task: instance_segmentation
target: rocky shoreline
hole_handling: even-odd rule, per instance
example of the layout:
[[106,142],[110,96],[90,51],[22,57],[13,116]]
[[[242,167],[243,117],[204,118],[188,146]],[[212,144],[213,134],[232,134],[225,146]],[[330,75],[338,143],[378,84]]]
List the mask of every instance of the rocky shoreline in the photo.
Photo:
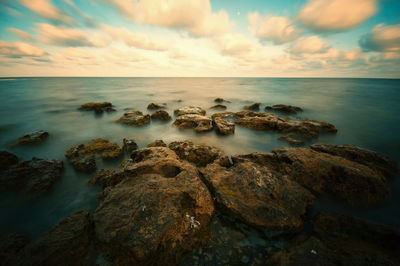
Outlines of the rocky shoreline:
[[[0,265],[232,265],[400,265],[400,231],[343,214],[323,213],[313,216],[310,211],[319,198],[327,196],[350,206],[369,208],[385,205],[391,194],[389,183],[400,172],[397,163],[386,155],[350,145],[314,144],[308,147],[282,147],[267,153],[256,152],[229,156],[218,148],[186,140],[167,143],[159,139],[140,149],[134,139],[123,139],[123,145],[97,137],[86,144],[74,145],[64,154],[75,170],[94,173],[88,183],[103,188],[98,197],[98,205],[93,214],[83,210],[71,214],[48,231],[33,240],[15,232],[3,235],[0,241]],[[245,111],[216,113],[209,117],[203,108],[190,106],[176,109],[173,125],[179,128],[193,128],[197,133],[214,130],[221,135],[234,134],[236,125],[256,130],[281,132],[287,141],[295,145],[303,139],[317,138],[320,133],[334,133],[338,130],[330,123],[307,119],[296,119],[281,117],[275,114],[258,112],[260,104],[256,103],[245,107]],[[7,190],[21,190],[35,198],[46,193],[62,174],[63,161],[35,158],[23,162],[14,154],[2,150],[0,154],[0,192]],[[144,126],[153,119],[168,120],[172,119],[162,104],[150,103],[147,109],[155,111],[152,115],[130,110],[116,121],[131,126]],[[83,104],[80,110],[93,110],[97,113],[115,111],[111,102]],[[294,113],[302,111],[298,106],[274,105],[265,109],[279,112]],[[115,168],[97,169],[99,157],[103,160],[116,160],[121,163]],[[218,97],[216,103],[230,103]],[[129,158],[123,159],[125,153]]]

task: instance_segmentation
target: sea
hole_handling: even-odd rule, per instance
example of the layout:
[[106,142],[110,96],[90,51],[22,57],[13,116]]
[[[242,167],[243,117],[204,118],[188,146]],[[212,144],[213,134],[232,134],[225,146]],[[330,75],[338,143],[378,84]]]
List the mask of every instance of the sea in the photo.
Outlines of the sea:
[[[155,140],[161,139],[168,144],[173,141],[188,140],[217,147],[229,155],[271,151],[290,144],[277,140],[281,134],[271,131],[254,131],[237,125],[234,135],[222,136],[213,131],[197,134],[192,129],[182,130],[175,127],[172,122],[153,122],[143,127],[127,126],[114,122],[128,110],[139,110],[148,114],[147,105],[151,103],[166,104],[166,110],[173,116],[174,109],[186,106],[199,106],[206,110],[208,115],[213,114],[214,99],[220,97],[231,102],[226,104],[229,111],[241,111],[244,105],[261,102],[261,113],[266,105],[287,104],[301,107],[304,111],[294,115],[284,117],[313,119],[333,123],[339,131],[335,134],[321,134],[319,138],[308,141],[304,147],[314,143],[349,144],[387,154],[400,164],[400,79],[319,78],[126,78],[70,77],[66,78],[22,77],[17,78],[0,78],[0,150],[8,150],[24,160],[29,160],[33,157],[61,159],[65,163],[62,175],[49,192],[39,198],[33,200],[14,192],[5,192],[0,195],[0,232],[19,231],[34,237],[44,232],[73,212],[80,210],[94,211],[98,203],[97,196],[101,188],[87,183],[93,174],[74,171],[64,155],[67,149],[76,144],[86,144],[92,139],[101,137],[122,145],[123,138],[135,139],[140,148]],[[356,208],[328,197],[319,198],[313,208],[312,212],[327,211],[346,213],[364,219],[400,228],[400,175],[390,183],[392,194],[390,200],[381,206],[373,208]],[[16,145],[16,140],[25,134],[37,130],[46,130],[51,134],[44,142],[36,145]],[[117,111],[99,114],[77,110],[85,102],[98,102],[111,101]],[[119,162],[103,162],[100,158],[97,169],[117,166]]]

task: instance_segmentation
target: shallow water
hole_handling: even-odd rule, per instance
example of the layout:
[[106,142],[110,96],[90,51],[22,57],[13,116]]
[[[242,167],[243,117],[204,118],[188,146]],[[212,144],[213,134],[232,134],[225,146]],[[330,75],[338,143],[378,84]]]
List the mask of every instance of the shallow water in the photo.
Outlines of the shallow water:
[[[171,115],[176,107],[193,105],[205,108],[208,114],[215,113],[209,108],[215,104],[213,100],[218,96],[232,102],[227,104],[229,111],[239,111],[245,105],[255,102],[262,102],[262,109],[267,105],[280,104],[289,104],[302,107],[304,111],[298,117],[326,121],[334,124],[339,130],[337,134],[321,135],[318,139],[308,143],[321,142],[335,144],[351,144],[388,154],[400,164],[400,80],[376,79],[297,79],[281,78],[263,79],[241,78],[14,78],[0,79],[0,150],[7,150],[26,160],[32,157],[63,159],[65,168],[61,178],[47,195],[33,201],[24,199],[22,195],[12,193],[0,196],[0,206],[2,213],[0,220],[1,231],[21,230],[33,236],[46,230],[72,212],[83,209],[94,210],[97,204],[96,196],[101,188],[87,184],[90,174],[77,173],[64,158],[65,150],[76,144],[85,143],[94,138],[101,137],[122,144],[122,138],[134,138],[141,148],[156,139],[162,139],[166,142],[189,139],[197,143],[202,143],[216,146],[228,154],[246,153],[255,151],[266,152],[288,144],[277,140],[279,134],[272,132],[258,132],[236,126],[236,134],[229,136],[219,136],[214,131],[197,135],[193,130],[177,130],[171,123],[154,122],[141,128],[125,126],[114,122],[129,108],[147,112],[146,107],[150,102],[167,104],[167,110]],[[355,209],[329,199],[320,199],[313,210],[335,210],[400,228],[400,182],[399,177],[391,183],[392,193],[392,200],[385,205],[374,209]],[[30,146],[15,146],[15,140],[26,133],[41,129],[49,131],[51,136],[42,144]],[[93,101],[111,101],[118,111],[101,115],[76,110],[81,104]],[[115,166],[117,162],[105,165],[99,159],[98,168]]]

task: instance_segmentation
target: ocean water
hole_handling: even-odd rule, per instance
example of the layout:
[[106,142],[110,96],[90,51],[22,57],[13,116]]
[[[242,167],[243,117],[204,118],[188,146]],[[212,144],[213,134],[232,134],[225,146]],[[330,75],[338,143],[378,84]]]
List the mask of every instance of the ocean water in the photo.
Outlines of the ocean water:
[[[65,167],[62,176],[47,194],[35,200],[28,200],[19,194],[7,193],[0,195],[0,231],[22,231],[32,236],[40,234],[74,211],[85,209],[92,211],[96,208],[99,187],[87,184],[90,174],[76,172],[69,164],[64,155],[68,148],[77,144],[85,144],[91,139],[101,137],[122,144],[122,138],[134,138],[140,147],[157,139],[162,139],[167,143],[178,140],[186,140],[216,146],[228,154],[241,154],[257,151],[266,153],[289,144],[277,140],[280,134],[273,132],[259,132],[237,126],[234,136],[219,136],[214,131],[198,134],[191,130],[179,130],[169,122],[155,122],[143,127],[126,126],[113,122],[129,109],[140,110],[147,114],[146,106],[150,103],[165,103],[171,116],[176,108],[191,105],[203,107],[210,116],[214,111],[210,109],[216,97],[221,97],[232,102],[227,104],[229,111],[241,111],[244,105],[261,102],[261,111],[266,105],[289,104],[301,107],[305,110],[295,117],[326,121],[335,124],[339,133],[322,135],[318,139],[310,141],[306,145],[318,142],[334,144],[351,144],[387,154],[400,163],[400,80],[380,79],[236,78],[0,78],[0,150],[7,150],[27,160],[33,157],[62,159]],[[337,211],[400,228],[400,175],[391,183],[392,197],[385,205],[371,209],[352,208],[328,198],[318,199],[313,211]],[[25,133],[43,129],[50,132],[50,137],[39,145],[19,146],[14,142]],[[117,111],[100,115],[77,110],[81,104],[93,101],[111,101]],[[97,168],[117,166],[118,162],[105,163],[100,160]]]

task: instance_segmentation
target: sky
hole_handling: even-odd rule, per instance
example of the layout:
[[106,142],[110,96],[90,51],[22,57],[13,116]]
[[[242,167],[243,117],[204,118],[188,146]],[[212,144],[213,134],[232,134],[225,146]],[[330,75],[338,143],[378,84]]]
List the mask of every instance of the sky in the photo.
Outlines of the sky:
[[21,76],[70,76],[183,77],[349,77],[400,78],[400,0],[176,0],[0,0],[0,77]]

